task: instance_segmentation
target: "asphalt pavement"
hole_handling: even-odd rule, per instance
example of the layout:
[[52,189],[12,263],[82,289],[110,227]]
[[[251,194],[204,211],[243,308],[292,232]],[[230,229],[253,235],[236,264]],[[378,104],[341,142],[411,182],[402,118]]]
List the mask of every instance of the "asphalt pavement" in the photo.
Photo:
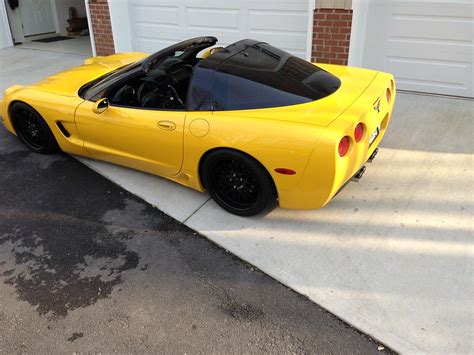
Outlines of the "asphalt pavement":
[[36,155],[25,149],[16,138],[0,128],[0,353],[117,352],[206,353],[353,353],[366,354],[391,351],[355,329],[306,298],[294,292],[205,238],[66,155]]

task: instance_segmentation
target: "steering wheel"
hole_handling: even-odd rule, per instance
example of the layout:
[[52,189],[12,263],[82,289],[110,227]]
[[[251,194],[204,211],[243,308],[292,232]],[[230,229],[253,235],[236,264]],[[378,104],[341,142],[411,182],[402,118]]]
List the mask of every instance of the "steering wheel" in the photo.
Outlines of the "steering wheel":
[[125,85],[116,92],[113,96],[111,100],[112,103],[118,103],[124,105],[129,105],[133,106],[135,103],[136,96],[136,92],[134,87],[130,85]]
[[137,99],[139,104],[142,105],[142,101],[146,94],[151,93],[151,92],[159,89],[159,87],[155,82],[147,80],[142,80],[142,82],[139,87],[137,91]]

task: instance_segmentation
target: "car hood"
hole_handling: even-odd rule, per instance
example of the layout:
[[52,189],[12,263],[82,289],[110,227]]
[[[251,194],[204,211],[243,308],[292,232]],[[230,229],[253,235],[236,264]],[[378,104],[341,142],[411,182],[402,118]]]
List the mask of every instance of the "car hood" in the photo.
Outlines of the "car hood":
[[66,96],[77,96],[79,90],[83,85],[100,77],[112,71],[147,57],[149,54],[145,53],[133,52],[129,53],[117,54],[105,57],[94,57],[86,59],[83,65],[63,71],[46,78],[39,82],[28,87],[30,88],[59,95]]

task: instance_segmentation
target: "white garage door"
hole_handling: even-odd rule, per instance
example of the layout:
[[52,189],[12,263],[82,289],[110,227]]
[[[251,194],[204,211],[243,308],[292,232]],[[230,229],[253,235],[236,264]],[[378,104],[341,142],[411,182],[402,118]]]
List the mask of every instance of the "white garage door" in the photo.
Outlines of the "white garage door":
[[4,3],[0,3],[0,49],[12,46],[10,31],[10,30],[7,17],[5,5]]
[[176,0],[172,1],[154,0],[132,0],[130,7],[132,42],[133,49],[139,51],[154,52],[184,39],[208,35],[218,37],[220,45],[227,45],[245,38],[249,38],[266,41],[305,59],[307,53],[308,11],[308,0],[261,0],[257,1],[243,0]]
[[396,76],[399,88],[406,90],[467,97],[473,97],[474,19],[474,5],[472,0],[464,1],[453,0],[449,1],[404,1],[370,0],[368,8],[364,47],[362,59],[363,66],[391,72]]

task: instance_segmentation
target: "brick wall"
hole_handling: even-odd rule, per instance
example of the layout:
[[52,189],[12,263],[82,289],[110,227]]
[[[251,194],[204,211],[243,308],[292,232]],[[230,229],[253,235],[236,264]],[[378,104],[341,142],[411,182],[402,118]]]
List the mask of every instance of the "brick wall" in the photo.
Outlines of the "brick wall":
[[110,18],[109,8],[107,0],[89,0],[90,4],[89,5],[90,7],[91,19],[97,55],[109,55],[115,53],[113,37]]
[[352,22],[352,9],[317,8],[314,12],[313,37],[312,60],[317,62],[334,64],[347,65],[349,49],[350,37]]

